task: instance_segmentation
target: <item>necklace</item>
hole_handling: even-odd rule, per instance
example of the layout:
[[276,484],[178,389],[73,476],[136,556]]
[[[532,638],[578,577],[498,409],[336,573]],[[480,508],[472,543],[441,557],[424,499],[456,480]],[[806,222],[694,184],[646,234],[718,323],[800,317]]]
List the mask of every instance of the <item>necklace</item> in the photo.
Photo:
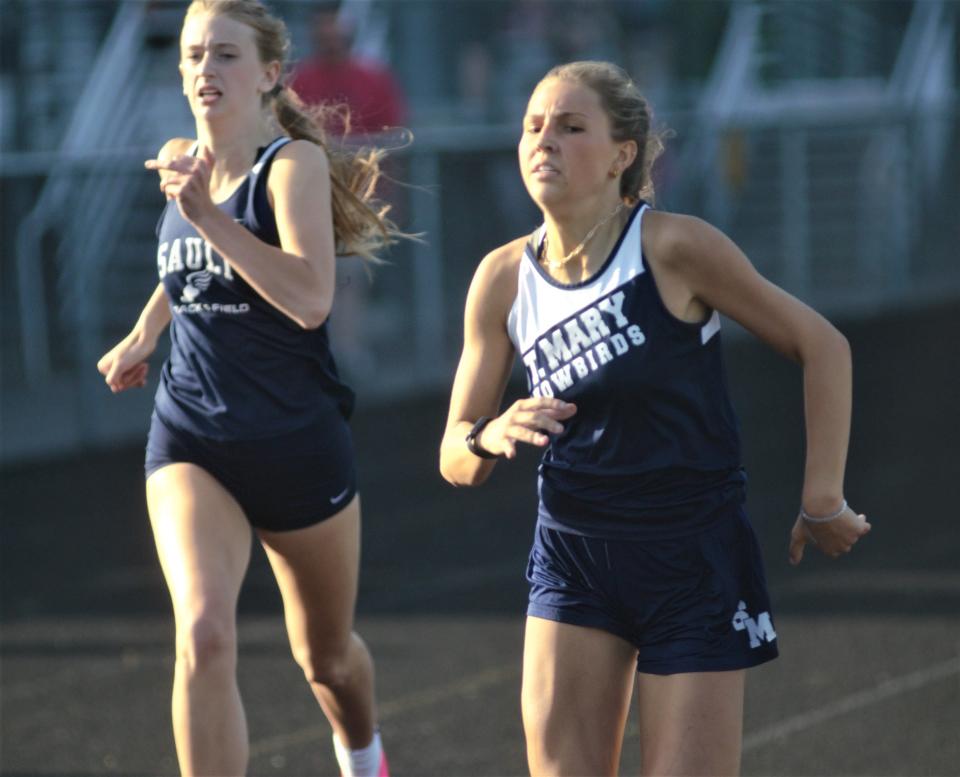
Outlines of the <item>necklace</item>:
[[596,223],[588,232],[582,241],[573,249],[560,260],[552,260],[547,257],[547,239],[545,234],[542,253],[544,262],[552,269],[557,269],[562,267],[583,250],[586,245],[601,227],[611,219],[623,209],[624,203],[621,201],[612,211]]

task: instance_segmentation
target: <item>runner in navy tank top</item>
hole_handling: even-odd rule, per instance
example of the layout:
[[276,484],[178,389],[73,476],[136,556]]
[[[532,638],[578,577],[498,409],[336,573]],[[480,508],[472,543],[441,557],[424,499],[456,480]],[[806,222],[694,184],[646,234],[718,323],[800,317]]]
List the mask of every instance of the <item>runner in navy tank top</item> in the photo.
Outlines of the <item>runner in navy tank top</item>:
[[[497,458],[514,458],[518,442],[541,447],[538,519],[527,571],[530,588],[524,654],[522,709],[530,773],[615,775],[636,674],[643,774],[733,774],[739,770],[745,669],[777,656],[777,636],[758,546],[744,509],[745,485],[737,423],[727,392],[720,342],[720,313],[726,314],[803,366],[808,448],[801,511],[791,531],[790,561],[798,563],[808,541],[832,557],[847,551],[871,526],[843,500],[843,475],[850,422],[850,356],[846,340],[818,314],[759,277],[741,252],[722,234],[698,219],[652,210],[649,170],[660,149],[644,99],[622,69],[608,63],[580,62],[556,67],[541,81],[530,97],[519,146],[520,174],[544,217],[543,227],[490,253],[478,267],[467,298],[464,343],[441,449],[441,472],[455,485],[479,485],[489,476]],[[530,394],[501,412],[500,405],[515,355],[523,365]]]
[[[332,416],[350,417],[354,393],[340,381],[329,347],[326,322],[315,328],[305,328],[262,297],[197,231],[171,200],[166,207],[158,225],[157,268],[172,308],[170,359],[164,364],[156,400],[156,415],[164,422],[210,439],[239,440],[280,435],[310,426],[324,427]],[[267,180],[276,154],[291,140],[282,136],[257,152],[257,159],[250,172],[218,207],[263,242],[276,247],[280,244],[275,217],[268,199]]]
[[376,727],[372,661],[363,641],[352,631],[359,558],[359,502],[349,419],[354,393],[341,382],[329,347],[326,319],[333,302],[335,252],[371,257],[399,235],[371,195],[378,173],[379,152],[328,158],[322,126],[280,82],[289,41],[284,24],[255,0],[195,0],[187,10],[180,39],[183,88],[195,118],[198,141],[172,140],[146,166],[159,172],[167,204],[159,222],[156,261],[160,282],[131,333],[97,364],[113,392],[145,385],[148,360],[163,329],[170,323],[171,352],[162,369],[146,450],[147,499],[157,550],[174,605],[177,647],[173,697],[174,733],[181,770],[184,774],[242,774],[247,768],[247,731],[236,680],[236,607],[254,532],[262,544],[278,581],[292,650],[333,729],[335,756],[344,775],[386,775],[387,768]]

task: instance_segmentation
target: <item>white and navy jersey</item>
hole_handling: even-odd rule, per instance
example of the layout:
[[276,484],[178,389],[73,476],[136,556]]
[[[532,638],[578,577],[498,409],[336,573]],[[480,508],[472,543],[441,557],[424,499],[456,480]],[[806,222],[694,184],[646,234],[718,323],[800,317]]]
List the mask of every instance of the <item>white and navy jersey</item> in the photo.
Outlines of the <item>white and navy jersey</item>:
[[[305,427],[334,407],[347,418],[353,407],[353,392],[340,381],[330,350],[326,325],[307,331],[268,302],[243,279],[182,216],[174,200],[169,201],[158,223],[157,268],[172,310],[170,355],[163,367],[156,399],[156,411],[165,421],[204,437],[233,440],[272,437]],[[276,222],[267,194],[267,174],[277,151],[291,139],[283,137],[258,152],[256,163],[237,189],[218,207],[268,245],[280,246]]]
[[550,527],[596,536],[640,536],[692,529],[723,505],[743,498],[745,479],[741,468],[738,424],[728,395],[721,351],[719,316],[714,311],[704,323],[687,323],[676,318],[665,308],[642,250],[641,231],[646,204],[641,203],[633,212],[610,256],[591,278],[576,284],[563,284],[550,277],[539,262],[546,226],[534,233],[519,264],[518,293],[508,317],[508,332],[523,363],[531,396],[555,396],[576,404],[578,412],[564,423],[565,431],[553,437],[540,464],[540,521]]

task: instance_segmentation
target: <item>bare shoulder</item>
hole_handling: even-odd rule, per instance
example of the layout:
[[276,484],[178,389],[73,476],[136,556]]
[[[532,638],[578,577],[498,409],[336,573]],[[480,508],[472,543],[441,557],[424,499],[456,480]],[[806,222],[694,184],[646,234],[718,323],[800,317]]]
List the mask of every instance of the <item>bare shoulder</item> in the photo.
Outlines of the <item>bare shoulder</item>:
[[314,169],[328,167],[328,158],[325,150],[317,144],[305,139],[294,139],[282,146],[276,153],[275,158],[276,162],[288,161],[294,163],[291,167],[304,165]]
[[487,254],[480,263],[475,274],[475,283],[479,282],[492,291],[508,293],[511,297],[516,293],[519,263],[522,259],[527,241],[527,237],[520,237],[496,248]]
[[489,252],[478,265],[471,287],[468,308],[473,307],[480,318],[492,317],[499,321],[504,321],[517,293],[518,268],[523,256],[527,238],[520,237]]
[[502,282],[504,278],[511,277],[515,278],[527,241],[527,237],[520,237],[494,249],[485,256],[479,265],[477,271],[478,275],[482,273],[492,281]]
[[284,196],[294,199],[303,197],[308,193],[325,191],[329,190],[330,170],[329,162],[325,149],[306,139],[295,139],[281,147],[276,153],[268,175],[268,188],[271,199]]
[[158,152],[157,159],[168,159],[188,153],[195,140],[189,138],[179,137],[169,139],[165,142]]
[[643,247],[648,260],[655,265],[667,270],[679,270],[690,264],[708,260],[712,254],[730,241],[721,231],[700,218],[688,215],[651,209],[644,214],[643,235]]

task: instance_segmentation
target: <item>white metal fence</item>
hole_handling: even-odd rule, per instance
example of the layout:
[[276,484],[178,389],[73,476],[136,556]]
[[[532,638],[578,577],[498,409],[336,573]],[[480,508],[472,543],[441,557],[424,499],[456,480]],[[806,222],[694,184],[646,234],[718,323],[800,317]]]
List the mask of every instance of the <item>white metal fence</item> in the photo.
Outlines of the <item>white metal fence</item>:
[[[698,166],[696,186],[677,185],[693,173],[676,166],[695,135],[680,116],[670,121],[677,131],[673,152],[664,159],[659,194],[661,207],[697,213],[725,228],[764,273],[790,291],[830,312],[870,311],[960,293],[958,175],[955,149],[931,187],[921,190],[916,172],[929,122],[946,125],[954,144],[958,136],[956,111],[941,111],[883,123],[873,113],[838,121],[782,119],[727,124],[711,162]],[[450,380],[460,345],[463,300],[474,267],[487,250],[536,226],[538,215],[527,199],[516,169],[514,127],[476,127],[417,132],[413,146],[399,155],[390,173],[404,183],[387,190],[404,228],[425,233],[425,242],[400,245],[370,280],[358,265],[343,261],[333,322],[335,342],[345,369],[367,403],[438,387]],[[5,316],[2,418],[5,460],[66,446],[107,442],[140,433],[148,415],[149,396],[118,398],[107,393],[94,369],[94,359],[130,327],[156,281],[148,234],[132,253],[129,240],[98,256],[93,245],[61,266],[63,250],[38,257],[33,284],[14,284],[19,296],[10,295],[11,273],[5,272]],[[83,179],[90,166],[111,168],[111,176],[129,178],[128,191],[156,189],[140,162],[151,150],[112,156],[56,158],[60,177]],[[50,160],[36,159],[17,168],[4,159],[4,190],[29,189]],[[42,343],[21,324],[40,308],[47,322]],[[96,316],[78,316],[71,309],[79,295]],[[137,206],[148,213],[139,223],[151,223],[161,202]],[[29,368],[30,358],[47,366],[39,373]]]
[[[769,278],[827,312],[851,314],[960,294],[960,127],[954,82],[956,19],[944,3],[918,3],[888,78],[796,82],[772,87],[757,77],[765,58],[762,28],[772,6],[736,4],[711,78],[696,111],[659,117],[675,133],[657,173],[659,206],[700,215],[727,231]],[[1,462],[91,444],[107,444],[142,434],[149,412],[150,392],[112,397],[94,370],[95,358],[126,332],[155,283],[151,227],[163,202],[140,162],[155,151],[132,126],[134,119],[152,129],[167,108],[140,103],[116,112],[150,77],[150,66],[122,67],[133,58],[143,19],[136,4],[127,4],[101,54],[101,65],[63,146],[57,153],[0,154],[0,182],[3,186],[2,343]],[[414,127],[414,142],[397,153],[388,173],[399,181],[384,191],[404,229],[425,234],[425,242],[400,245],[371,279],[352,260],[342,260],[332,325],[341,363],[365,402],[382,401],[448,384],[460,349],[462,306],[473,269],[488,249],[533,229],[539,216],[522,189],[516,163],[518,125]],[[114,151],[95,150],[96,120],[108,106],[120,125],[110,137]],[[124,83],[112,90],[109,73],[123,73]]]

